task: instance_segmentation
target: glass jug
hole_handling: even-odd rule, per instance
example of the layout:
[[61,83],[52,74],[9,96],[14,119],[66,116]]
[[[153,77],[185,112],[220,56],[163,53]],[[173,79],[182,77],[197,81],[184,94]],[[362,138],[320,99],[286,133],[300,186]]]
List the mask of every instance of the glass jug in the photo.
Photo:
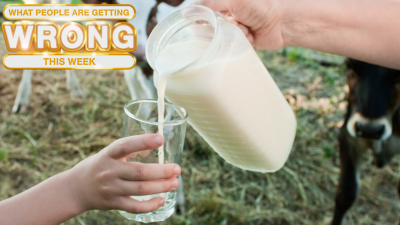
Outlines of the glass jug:
[[[210,145],[217,153],[229,163],[246,170],[265,172],[274,172],[283,166],[290,152],[295,137],[296,127],[296,120],[292,110],[253,48],[239,28],[225,21],[219,14],[204,6],[189,6],[175,12],[160,22],[151,33],[146,48],[146,56],[149,64],[154,70],[154,80],[156,87],[158,83],[160,58],[169,58],[167,67],[177,68],[167,80],[165,95],[169,101],[185,108],[190,116],[188,121],[194,128]],[[169,56],[169,51],[179,49]],[[197,50],[191,51],[192,47]]]

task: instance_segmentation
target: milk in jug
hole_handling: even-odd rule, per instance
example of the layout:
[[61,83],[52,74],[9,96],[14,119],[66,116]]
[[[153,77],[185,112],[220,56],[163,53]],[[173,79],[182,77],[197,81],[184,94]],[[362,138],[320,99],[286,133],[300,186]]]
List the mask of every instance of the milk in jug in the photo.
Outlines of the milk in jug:
[[[185,108],[189,115],[188,121],[193,127],[210,145],[217,153],[229,163],[246,170],[265,172],[274,172],[283,166],[290,152],[294,140],[296,129],[296,122],[294,114],[284,97],[247,39],[241,30],[228,22],[208,8],[203,6],[189,6],[172,14],[159,23],[150,35],[146,49],[147,60],[155,72],[154,83],[157,88],[159,97],[159,110],[163,112],[164,93],[167,100]],[[163,113],[159,113],[159,122],[163,121]]]

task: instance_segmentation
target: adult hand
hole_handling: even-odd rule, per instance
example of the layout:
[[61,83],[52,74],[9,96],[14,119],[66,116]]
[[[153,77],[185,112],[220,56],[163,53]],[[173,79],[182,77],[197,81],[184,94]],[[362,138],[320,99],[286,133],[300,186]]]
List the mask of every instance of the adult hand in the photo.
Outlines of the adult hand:
[[180,165],[172,164],[146,164],[135,162],[127,162],[125,158],[135,152],[157,148],[163,144],[163,137],[157,134],[145,134],[147,135],[134,136],[123,138],[115,141],[97,154],[85,159],[70,170],[70,177],[73,182],[73,188],[78,200],[83,207],[84,211],[94,209],[108,210],[109,209],[117,209],[126,211],[132,213],[143,213],[153,211],[164,205],[165,201],[162,197],[157,197],[147,201],[138,201],[129,197],[132,195],[137,196],[154,194],[172,191],[178,188],[179,182],[176,177],[180,175],[181,171]]
[[250,42],[252,43],[255,48],[260,49],[276,50],[284,47],[284,41],[282,37],[280,20],[279,1],[275,0],[245,0],[247,1],[239,0],[195,0],[194,5],[203,5],[208,7],[215,11],[220,11],[225,15],[225,19],[241,28]]
[[395,46],[400,46],[400,29],[392,29],[400,26],[399,16],[400,6],[400,1],[376,1],[354,0],[327,0],[321,1],[313,0],[194,0],[194,4],[204,5],[215,11],[222,11],[226,16],[227,20],[237,25],[243,30],[250,42],[258,49],[275,50],[287,46],[297,46],[344,56],[400,70],[400,48]]

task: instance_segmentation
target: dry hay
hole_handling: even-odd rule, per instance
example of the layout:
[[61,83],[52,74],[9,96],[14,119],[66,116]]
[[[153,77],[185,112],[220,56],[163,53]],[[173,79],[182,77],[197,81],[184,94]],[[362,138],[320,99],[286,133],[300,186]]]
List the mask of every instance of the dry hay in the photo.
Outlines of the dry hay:
[[[170,218],[163,224],[328,224],[332,216],[334,194],[337,183],[339,168],[335,163],[336,155],[336,132],[341,123],[345,105],[345,80],[343,67],[323,67],[314,62],[304,61],[292,62],[276,53],[260,52],[260,56],[267,66],[295,111],[298,121],[297,137],[290,157],[284,168],[274,174],[266,174],[244,171],[227,164],[189,127],[187,134],[182,167],[185,192],[188,206],[185,214]],[[32,82],[33,86],[30,106],[27,112],[15,115],[11,111],[22,71],[0,69],[0,200],[13,196],[49,177],[71,167],[84,158],[99,151],[120,136],[122,127],[123,106],[129,99],[129,93],[121,71],[77,71],[82,87],[86,95],[84,100],[70,98],[69,93],[66,89],[64,71],[34,71]],[[386,169],[379,170],[370,166],[371,156],[362,171],[362,187],[359,201],[350,212],[346,220],[346,224],[395,224],[398,219],[399,207],[395,189],[400,168],[398,156]],[[115,211],[99,211],[95,210],[81,215],[64,224],[136,224],[128,222]],[[6,52],[3,47],[1,56]]]

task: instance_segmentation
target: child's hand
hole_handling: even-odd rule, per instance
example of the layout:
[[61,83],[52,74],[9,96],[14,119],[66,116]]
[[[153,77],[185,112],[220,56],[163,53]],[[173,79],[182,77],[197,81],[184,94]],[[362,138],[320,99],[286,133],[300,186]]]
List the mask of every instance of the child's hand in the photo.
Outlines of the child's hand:
[[147,201],[138,201],[130,198],[131,195],[137,196],[154,194],[172,191],[178,188],[179,182],[176,177],[180,175],[181,171],[180,165],[172,164],[167,164],[163,165],[155,164],[144,164],[136,162],[126,162],[125,157],[134,152],[157,148],[163,144],[163,137],[157,134],[146,134],[148,135],[133,136],[120,139],[115,141],[98,153],[82,161],[69,171],[69,179],[71,183],[71,187],[84,211],[94,209],[108,210],[109,209],[118,209],[133,213],[141,213],[153,211],[164,205],[165,201],[162,197],[157,197]]

